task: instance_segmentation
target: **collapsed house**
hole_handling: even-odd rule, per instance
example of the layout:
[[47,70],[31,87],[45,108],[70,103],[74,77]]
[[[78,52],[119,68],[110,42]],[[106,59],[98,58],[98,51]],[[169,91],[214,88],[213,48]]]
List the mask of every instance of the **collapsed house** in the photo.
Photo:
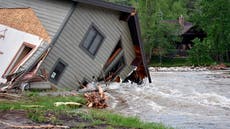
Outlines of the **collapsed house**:
[[[151,80],[147,66],[142,43],[138,18],[138,14],[134,8],[97,0],[13,0],[0,0],[0,30],[6,30],[0,39],[0,53],[1,66],[4,65],[1,69],[1,83],[7,82],[10,85],[20,85],[26,82],[48,82],[58,88],[65,88],[74,89],[78,88],[79,83],[89,82],[96,80],[112,81],[117,78],[126,79],[131,72],[135,70],[134,77],[141,79],[148,77],[150,83]],[[33,40],[29,39],[36,38]]]

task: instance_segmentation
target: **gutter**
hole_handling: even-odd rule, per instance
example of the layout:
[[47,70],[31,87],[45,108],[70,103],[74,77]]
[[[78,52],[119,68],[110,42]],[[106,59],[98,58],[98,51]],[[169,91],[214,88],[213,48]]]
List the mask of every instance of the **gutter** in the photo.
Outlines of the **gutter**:
[[133,7],[123,5],[119,5],[111,2],[107,2],[102,0],[71,0],[73,1],[86,4],[91,5],[92,5],[105,8],[108,9],[110,9],[122,12],[131,13],[135,10]]

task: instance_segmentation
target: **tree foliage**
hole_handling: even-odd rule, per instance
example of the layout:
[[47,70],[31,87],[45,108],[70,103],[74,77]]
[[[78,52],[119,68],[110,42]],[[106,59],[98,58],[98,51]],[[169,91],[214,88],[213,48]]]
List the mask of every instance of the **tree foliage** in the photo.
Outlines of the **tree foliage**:
[[193,49],[189,51],[189,59],[193,65],[210,65],[213,61],[209,53],[210,53],[210,49],[209,47],[205,47],[207,46],[206,41],[205,43],[200,41],[201,40],[197,38],[193,40],[194,44]]
[[[165,20],[178,19],[179,16],[182,15],[186,18],[187,16],[187,12],[186,5],[183,1],[179,0],[163,0],[165,1],[159,0],[139,0],[136,5],[139,13],[142,32],[142,36],[145,44],[145,49],[148,54],[150,57],[154,54],[159,56],[160,57],[168,53],[169,49],[173,47],[174,42],[179,40],[178,36],[179,30],[179,26],[175,24],[168,24],[164,22]],[[161,62],[161,57],[160,59],[160,64]],[[151,53],[154,52],[153,54]]]
[[[216,61],[224,62],[222,61],[227,60],[229,61],[229,55],[228,53],[230,49],[230,8],[229,10],[230,5],[230,1],[228,0],[203,0],[197,2],[197,6],[193,16],[193,22],[200,26],[207,34],[207,38],[202,42],[200,42],[200,44],[204,44],[203,49],[208,48],[210,49],[209,56],[213,57]],[[192,48],[195,49],[197,48]]]
[[142,36],[147,54],[150,58],[154,54],[160,56],[166,55],[168,51],[172,46],[172,42],[181,40],[178,37],[179,27],[171,24],[166,24],[161,21],[168,20],[176,20],[181,15],[183,15],[186,21],[192,21],[194,25],[199,26],[205,33],[206,31],[207,37],[202,41],[194,40],[194,46],[189,54],[190,54],[190,59],[196,64],[204,64],[203,61],[211,61],[212,59],[220,62],[225,61],[229,61],[230,49],[230,0],[106,0],[108,1],[117,3],[125,5],[131,5],[136,7],[138,11],[141,25]]

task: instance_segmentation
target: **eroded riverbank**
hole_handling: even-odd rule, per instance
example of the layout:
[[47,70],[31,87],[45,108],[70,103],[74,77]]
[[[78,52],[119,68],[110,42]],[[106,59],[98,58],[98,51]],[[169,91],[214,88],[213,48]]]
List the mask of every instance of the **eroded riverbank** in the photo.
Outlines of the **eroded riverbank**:
[[195,129],[199,128],[201,129],[205,128],[206,129],[225,129],[230,128],[230,70],[218,71],[208,71],[207,69],[197,70],[188,70],[186,72],[182,70],[174,71],[167,70],[163,71],[155,70],[152,68],[150,68],[153,83],[149,84],[147,82],[139,86],[135,84],[128,83],[126,84],[122,84],[114,89],[109,91],[109,93],[111,100],[111,110],[124,114],[133,116],[137,116],[146,121],[161,122],[165,124],[176,128]]

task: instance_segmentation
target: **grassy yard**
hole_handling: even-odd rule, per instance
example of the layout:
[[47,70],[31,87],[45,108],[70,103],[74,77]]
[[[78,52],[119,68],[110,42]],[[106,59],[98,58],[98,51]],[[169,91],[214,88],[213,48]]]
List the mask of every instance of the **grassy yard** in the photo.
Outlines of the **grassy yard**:
[[[71,128],[87,128],[121,129],[165,129],[169,128],[162,124],[154,123],[145,123],[134,117],[126,117],[106,111],[105,109],[102,110],[90,109],[84,106],[80,107],[70,106],[57,106],[59,107],[54,106],[54,102],[77,102],[85,105],[86,101],[81,95],[75,96],[40,96],[36,93],[32,92],[27,92],[26,94],[16,100],[8,100],[0,99],[0,115],[2,116],[8,112],[13,111],[13,115],[17,116],[17,112],[23,112],[28,120],[30,120],[36,123],[44,124],[63,125],[68,126]],[[1,123],[1,116],[0,121]]]

